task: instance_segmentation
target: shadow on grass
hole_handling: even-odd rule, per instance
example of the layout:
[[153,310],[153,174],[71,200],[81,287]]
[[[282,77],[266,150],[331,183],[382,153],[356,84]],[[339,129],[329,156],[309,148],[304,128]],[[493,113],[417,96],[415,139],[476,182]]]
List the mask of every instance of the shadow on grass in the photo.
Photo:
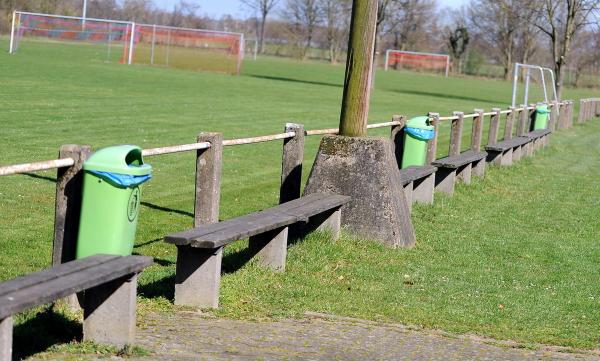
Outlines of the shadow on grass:
[[148,298],[156,298],[163,297],[171,302],[175,302],[174,301],[175,274],[150,283],[138,286],[138,294],[143,297]]
[[343,88],[343,84],[340,84],[324,82],[304,80],[297,79],[285,77],[270,76],[262,75],[249,75],[250,77],[262,79],[271,80],[290,82],[306,84],[312,85],[316,85],[332,87]]
[[61,314],[54,311],[51,306],[38,313],[26,321],[14,327],[13,356],[13,360],[17,360],[24,359],[38,353],[46,350],[53,345],[67,343],[74,341],[81,341],[82,337],[82,325],[78,322],[70,319]]
[[140,202],[140,204],[146,207],[156,210],[170,213],[174,213],[194,218],[194,214],[193,213],[181,210],[165,207],[157,205],[147,202]]
[[22,174],[31,178],[39,179],[44,180],[51,182],[56,183],[57,179],[54,177],[52,177],[40,175],[33,173],[22,173]]
[[164,240],[164,238],[155,238],[157,239],[150,240],[143,243],[138,244],[134,245],[134,249],[139,248],[155,243],[160,242]]
[[464,96],[448,93],[438,93],[422,91],[412,90],[402,90],[384,89],[384,90],[402,94],[406,94],[422,96],[437,98],[446,99],[451,99],[468,101],[472,101],[489,103],[493,103],[496,101],[493,99],[487,99],[474,97]]

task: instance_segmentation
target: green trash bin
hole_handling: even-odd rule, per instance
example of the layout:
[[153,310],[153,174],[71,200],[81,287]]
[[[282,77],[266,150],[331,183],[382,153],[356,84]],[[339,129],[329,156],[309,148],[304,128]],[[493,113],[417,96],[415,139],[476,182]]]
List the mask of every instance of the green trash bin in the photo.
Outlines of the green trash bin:
[[126,256],[131,255],[135,238],[141,195],[141,185],[150,179],[152,175],[152,166],[143,163],[142,149],[136,146],[124,145],[101,149],[93,154],[84,164],[82,207],[81,211],[76,254],[77,259],[100,253]]
[[435,127],[429,124],[429,118],[426,116],[421,116],[410,119],[406,124],[405,129],[404,150],[402,160],[402,168],[406,168],[410,166],[423,166],[426,162],[427,149],[428,141],[434,138],[435,134]]
[[536,108],[534,126],[534,130],[542,129],[546,129],[548,124],[548,119],[550,111],[547,105],[538,105]]

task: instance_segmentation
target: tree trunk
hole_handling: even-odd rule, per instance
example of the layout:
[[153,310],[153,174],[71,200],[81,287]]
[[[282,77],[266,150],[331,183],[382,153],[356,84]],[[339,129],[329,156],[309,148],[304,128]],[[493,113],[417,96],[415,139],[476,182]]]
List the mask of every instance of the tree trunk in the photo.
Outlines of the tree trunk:
[[370,91],[373,66],[373,57],[375,46],[377,11],[377,1],[367,0],[353,0],[352,17],[345,76],[345,80],[340,119],[340,136],[366,136],[370,97]]
[[258,52],[261,54],[265,53],[264,52],[264,40],[266,25],[266,20],[267,14],[263,12],[261,19],[260,27],[259,42],[259,48]]

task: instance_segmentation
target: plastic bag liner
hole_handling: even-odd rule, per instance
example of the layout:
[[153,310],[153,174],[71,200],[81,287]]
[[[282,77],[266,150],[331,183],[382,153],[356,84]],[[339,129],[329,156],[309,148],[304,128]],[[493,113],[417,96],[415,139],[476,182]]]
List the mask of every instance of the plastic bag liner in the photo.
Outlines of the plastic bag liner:
[[550,113],[550,110],[546,109],[538,108],[536,109],[536,113],[542,114],[546,114]]
[[89,172],[101,178],[115,186],[124,188],[137,186],[151,179],[152,175],[150,174],[138,176],[99,171],[88,170]]
[[434,138],[435,136],[435,130],[431,130],[423,129],[418,128],[406,127],[405,132],[414,137],[418,139],[425,140],[430,140]]

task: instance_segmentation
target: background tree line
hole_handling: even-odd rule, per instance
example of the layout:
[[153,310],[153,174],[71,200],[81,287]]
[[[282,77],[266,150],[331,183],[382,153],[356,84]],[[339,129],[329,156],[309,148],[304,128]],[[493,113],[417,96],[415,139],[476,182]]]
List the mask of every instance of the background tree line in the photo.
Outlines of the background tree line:
[[[377,0],[379,7],[375,57],[380,65],[383,61],[382,54],[388,49],[446,53],[453,58],[453,72],[510,79],[515,62],[543,64],[556,69],[558,87],[566,80],[577,85],[585,78],[583,74],[600,72],[600,22],[599,18],[600,0],[471,0],[462,8],[455,10],[440,7],[436,0]],[[226,16],[216,19],[201,15],[200,0],[180,0],[170,11],[160,8],[151,0],[88,0],[88,17],[119,19],[176,26],[243,32],[247,39],[257,39],[259,53],[295,57],[299,59],[320,58],[335,63],[344,58],[351,11],[352,0],[238,0],[245,14],[243,19]],[[10,26],[11,13],[14,9],[68,15],[81,15],[82,0],[0,0],[0,31],[7,32]]]

